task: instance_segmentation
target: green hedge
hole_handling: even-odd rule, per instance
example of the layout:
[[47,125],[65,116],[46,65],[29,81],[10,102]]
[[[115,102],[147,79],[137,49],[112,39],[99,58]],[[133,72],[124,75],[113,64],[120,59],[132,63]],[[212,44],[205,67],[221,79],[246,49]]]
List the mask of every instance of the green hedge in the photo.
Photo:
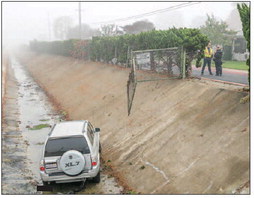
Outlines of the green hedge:
[[[200,66],[200,61],[203,56],[203,50],[209,41],[207,37],[201,33],[198,29],[182,28],[173,28],[166,30],[155,30],[147,32],[143,32],[139,34],[135,35],[130,35],[128,34],[120,36],[108,37],[93,37],[91,41],[69,40],[62,41],[44,42],[32,41],[30,44],[31,49],[38,52],[43,53],[55,54],[59,55],[68,56],[73,56],[79,58],[90,59],[94,61],[101,61],[109,63],[113,58],[117,58],[118,63],[127,63],[127,55],[128,49],[133,50],[158,49],[163,48],[178,47],[183,46],[186,50],[187,54],[186,63],[188,66],[194,58],[197,58],[197,66]],[[196,52],[200,51],[200,53]]]
[[127,63],[127,55],[128,47],[132,50],[158,49],[163,48],[176,47],[183,46],[186,50],[188,54],[195,54],[199,50],[203,50],[207,44],[209,40],[205,35],[201,34],[199,30],[197,29],[180,28],[180,29],[173,28],[168,30],[155,30],[147,32],[143,32],[139,34],[135,35],[126,35],[114,37],[96,37],[92,39],[91,44],[91,49],[90,51],[91,55],[91,59],[95,61],[100,60],[107,62],[111,60],[116,56],[118,62]]
[[30,42],[30,48],[35,51],[41,53],[46,53],[53,54],[57,55],[70,56],[72,51],[73,51],[74,47],[74,42],[75,44],[76,40],[55,41],[50,42],[42,41],[35,41],[37,40]]
[[72,40],[56,41],[49,42],[43,41],[37,41],[35,40],[30,42],[30,49],[36,52],[40,53],[44,53],[57,55],[68,56],[72,56],[76,58],[79,58],[88,59],[89,54],[88,49],[89,51],[89,42],[90,41],[70,39]]

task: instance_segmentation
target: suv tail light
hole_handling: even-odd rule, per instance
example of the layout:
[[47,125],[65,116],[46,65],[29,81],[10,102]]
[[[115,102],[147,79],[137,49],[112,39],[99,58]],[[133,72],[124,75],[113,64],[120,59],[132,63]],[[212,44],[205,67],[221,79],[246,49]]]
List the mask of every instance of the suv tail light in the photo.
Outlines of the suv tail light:
[[45,171],[45,167],[43,166],[41,166],[40,169],[40,171]]
[[91,159],[92,159],[92,167],[96,166],[97,164],[97,159],[94,155]]
[[41,160],[40,165],[40,171],[45,171],[44,162],[44,160]]

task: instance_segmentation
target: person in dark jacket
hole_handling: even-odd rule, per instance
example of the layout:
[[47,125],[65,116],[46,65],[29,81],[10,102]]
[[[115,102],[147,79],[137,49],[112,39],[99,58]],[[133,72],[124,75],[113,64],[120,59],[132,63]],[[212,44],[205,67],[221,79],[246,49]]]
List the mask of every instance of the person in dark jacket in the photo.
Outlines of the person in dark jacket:
[[217,45],[216,52],[215,52],[213,60],[214,60],[216,69],[216,76],[221,76],[222,74],[222,57],[223,53],[219,45]]

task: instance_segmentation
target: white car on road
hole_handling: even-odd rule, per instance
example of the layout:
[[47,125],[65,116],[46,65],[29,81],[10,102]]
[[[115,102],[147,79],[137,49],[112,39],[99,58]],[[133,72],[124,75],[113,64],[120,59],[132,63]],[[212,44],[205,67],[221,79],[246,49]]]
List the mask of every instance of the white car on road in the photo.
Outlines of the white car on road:
[[90,122],[85,120],[86,121],[68,121],[59,123],[54,125],[45,142],[43,150],[42,158],[40,164],[40,175],[44,185],[48,184],[52,182],[60,183],[64,183],[81,181],[85,181],[86,179],[90,179],[97,183],[101,182],[100,181],[100,138],[99,134],[100,130],[99,128],[94,128]]

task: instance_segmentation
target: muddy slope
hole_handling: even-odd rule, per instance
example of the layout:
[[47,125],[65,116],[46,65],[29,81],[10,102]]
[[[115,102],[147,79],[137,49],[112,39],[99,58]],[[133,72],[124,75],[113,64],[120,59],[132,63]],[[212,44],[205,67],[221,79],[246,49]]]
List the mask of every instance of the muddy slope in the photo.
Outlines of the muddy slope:
[[121,179],[128,184],[133,191],[148,194],[218,194],[249,193],[245,187],[249,180],[249,102],[241,104],[239,100],[247,94],[235,88],[193,80],[174,80],[140,83],[137,87],[131,115],[127,117],[127,105],[126,86],[129,70],[100,63],[89,62],[85,63],[79,60],[63,57],[30,54],[25,57],[21,58],[21,62],[26,65],[36,80],[69,115],[70,119],[88,119],[97,126],[101,128],[101,137],[104,159],[109,161]]

